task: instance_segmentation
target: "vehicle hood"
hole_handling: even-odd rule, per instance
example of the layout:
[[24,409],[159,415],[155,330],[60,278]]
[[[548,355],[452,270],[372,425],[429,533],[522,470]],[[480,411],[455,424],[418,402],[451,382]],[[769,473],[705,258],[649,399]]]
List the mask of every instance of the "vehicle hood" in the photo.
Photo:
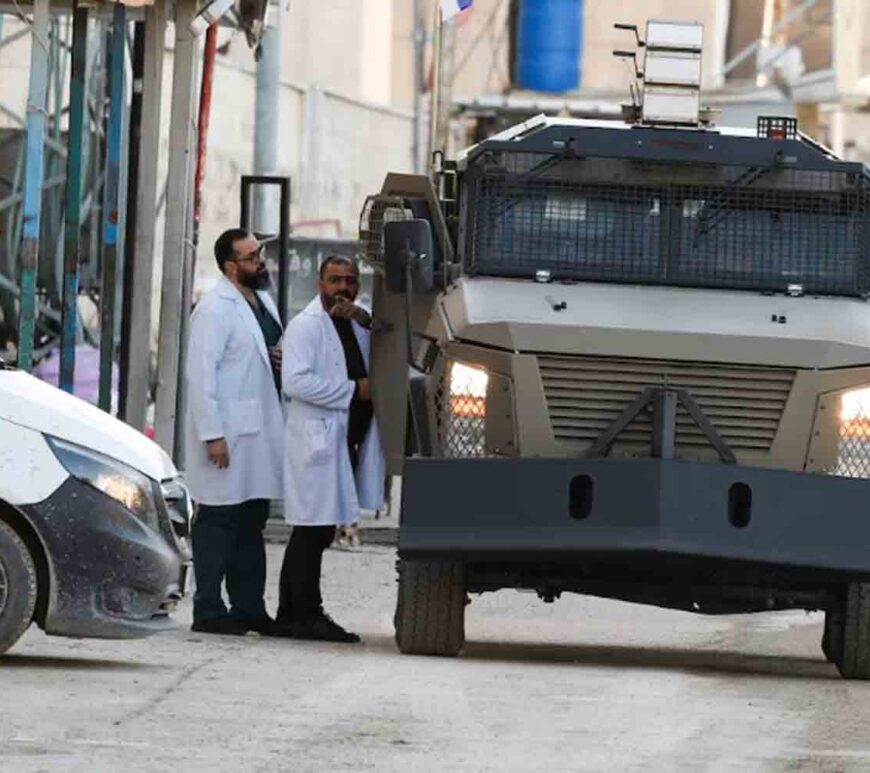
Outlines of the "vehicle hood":
[[755,292],[594,283],[561,284],[483,277],[459,280],[440,300],[451,333],[458,339],[519,352],[544,352],[584,355],[671,359],[819,369],[865,366],[870,362],[870,302],[857,298],[768,296]]
[[125,423],[112,417],[94,406],[21,371],[0,371],[0,418],[27,428],[77,444],[117,460],[158,481],[177,476],[177,471],[169,456],[155,443]]

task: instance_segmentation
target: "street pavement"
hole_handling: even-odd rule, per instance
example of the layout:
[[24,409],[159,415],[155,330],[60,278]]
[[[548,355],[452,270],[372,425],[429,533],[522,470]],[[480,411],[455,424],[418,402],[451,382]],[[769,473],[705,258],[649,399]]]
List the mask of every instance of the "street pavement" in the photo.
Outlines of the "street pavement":
[[[54,640],[33,628],[0,664],[0,771],[472,771],[687,770],[860,771],[870,769],[870,684],[842,681],[820,653],[821,616],[795,612],[712,618],[569,595],[548,606],[527,593],[503,592],[475,598],[468,610],[468,646],[460,659],[400,657],[392,644],[395,551],[377,544],[352,552],[329,550],[325,563],[325,597],[336,620],[362,633],[364,644],[352,646],[265,639],[252,634],[242,639],[190,633],[190,601],[178,612],[179,629],[147,640],[123,642]],[[269,545],[271,609],[282,546]]]

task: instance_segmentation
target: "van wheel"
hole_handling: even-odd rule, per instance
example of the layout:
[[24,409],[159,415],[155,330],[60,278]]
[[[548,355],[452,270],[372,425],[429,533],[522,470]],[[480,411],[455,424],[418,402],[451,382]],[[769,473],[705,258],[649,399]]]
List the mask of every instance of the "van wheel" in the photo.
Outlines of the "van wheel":
[[14,530],[6,523],[0,521],[0,653],[4,652],[14,645],[29,626],[33,618],[37,595],[37,574],[32,558],[25,544]]
[[826,658],[829,663],[837,663],[842,654],[843,640],[843,616],[840,610],[833,611],[829,610],[825,612],[824,630],[821,647]]
[[398,564],[398,595],[395,619],[396,642],[400,651],[405,654],[457,656],[465,643],[464,616],[466,601],[464,565],[453,562],[421,562],[400,560]]
[[842,622],[842,647],[840,655],[836,662],[838,669],[844,678],[870,680],[870,583],[853,582],[849,584],[845,609]]

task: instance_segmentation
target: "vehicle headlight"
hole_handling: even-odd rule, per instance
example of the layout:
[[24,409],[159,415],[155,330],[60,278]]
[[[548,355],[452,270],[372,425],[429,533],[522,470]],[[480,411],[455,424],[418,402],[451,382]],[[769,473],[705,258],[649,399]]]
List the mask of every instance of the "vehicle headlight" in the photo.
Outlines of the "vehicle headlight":
[[487,371],[481,368],[469,366],[459,362],[453,362],[450,367],[449,379],[450,411],[456,417],[485,419],[486,411],[486,400],[489,377]]
[[852,390],[845,392],[841,395],[840,410],[840,418],[841,424],[847,425],[851,422],[859,423],[862,422],[866,423],[870,417],[870,387],[864,387]]
[[75,444],[55,438],[48,437],[48,442],[59,461],[72,476],[96,489],[119,503],[146,525],[155,531],[159,531],[159,523],[157,510],[153,494],[153,483],[147,476],[116,460]]

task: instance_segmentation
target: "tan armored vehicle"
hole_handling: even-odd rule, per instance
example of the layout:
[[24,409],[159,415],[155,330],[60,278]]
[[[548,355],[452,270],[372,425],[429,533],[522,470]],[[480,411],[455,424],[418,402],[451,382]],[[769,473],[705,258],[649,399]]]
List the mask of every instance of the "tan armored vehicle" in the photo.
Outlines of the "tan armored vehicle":
[[826,611],[824,652],[845,677],[870,678],[870,482],[870,435],[863,441],[859,389],[870,386],[870,176],[861,164],[846,162],[796,131],[794,119],[761,118],[756,132],[642,119],[623,124],[540,117],[485,141],[443,164],[437,178],[389,174],[380,193],[367,200],[360,228],[375,272],[373,369],[376,409],[393,473],[404,475],[396,632],[399,649],[405,653],[457,655],[463,644],[466,595],[505,588],[533,589],[547,602],[569,591],[710,614],[744,613],[795,608]]

